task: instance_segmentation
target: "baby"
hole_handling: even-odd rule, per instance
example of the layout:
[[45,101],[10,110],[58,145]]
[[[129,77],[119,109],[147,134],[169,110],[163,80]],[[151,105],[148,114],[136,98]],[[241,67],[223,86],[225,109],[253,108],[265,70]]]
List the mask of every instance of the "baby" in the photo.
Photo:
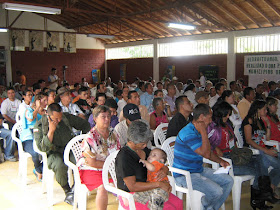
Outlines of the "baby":
[[[144,204],[148,202],[148,208],[152,210],[159,210],[163,209],[164,201],[165,203],[168,199],[168,193],[162,189],[161,188],[157,188],[152,190],[141,192],[136,192],[134,195],[134,199],[138,202]],[[147,178],[147,182],[157,182],[156,178],[157,176],[158,171],[163,167],[167,159],[167,157],[166,153],[162,150],[158,148],[156,148],[151,151],[147,160],[142,160],[141,158],[139,162],[141,162],[146,167],[148,171]],[[167,176],[161,181],[168,181],[168,177]]]

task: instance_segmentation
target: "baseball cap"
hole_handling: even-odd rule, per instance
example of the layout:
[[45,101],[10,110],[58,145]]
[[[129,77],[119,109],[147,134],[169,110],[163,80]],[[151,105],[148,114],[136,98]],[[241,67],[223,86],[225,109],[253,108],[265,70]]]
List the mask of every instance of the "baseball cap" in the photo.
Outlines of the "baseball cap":
[[137,105],[129,103],[129,104],[126,105],[123,109],[123,116],[127,119],[131,121],[135,121],[136,120],[141,119],[141,117],[139,109]]

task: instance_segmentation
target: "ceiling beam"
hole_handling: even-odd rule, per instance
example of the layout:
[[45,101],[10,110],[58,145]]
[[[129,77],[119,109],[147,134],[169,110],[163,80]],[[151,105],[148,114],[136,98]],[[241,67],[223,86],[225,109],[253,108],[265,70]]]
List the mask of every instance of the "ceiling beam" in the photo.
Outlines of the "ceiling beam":
[[264,0],[262,1],[266,2],[269,7],[280,17],[280,10],[268,0]]
[[255,20],[251,15],[238,5],[232,0],[228,0],[230,3],[242,13],[255,24],[260,28],[262,27],[257,23],[259,22]]
[[211,1],[211,5],[212,4],[217,8],[233,19],[235,21],[245,28],[245,29],[249,29],[248,28],[245,23],[244,23],[239,19],[232,13],[222,6],[222,4],[220,4],[214,1]]
[[271,19],[262,11],[261,10],[257,5],[250,0],[247,0],[246,3],[247,3],[254,9],[262,16],[273,26],[275,26],[275,25]]

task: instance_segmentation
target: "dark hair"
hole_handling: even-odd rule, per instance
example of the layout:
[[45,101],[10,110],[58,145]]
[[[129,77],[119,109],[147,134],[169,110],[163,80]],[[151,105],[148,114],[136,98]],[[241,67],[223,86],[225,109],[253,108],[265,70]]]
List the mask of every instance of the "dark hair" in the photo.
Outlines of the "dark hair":
[[57,69],[53,67],[51,70],[51,71],[55,71]]
[[47,113],[50,115],[52,115],[53,112],[62,112],[62,110],[61,106],[57,103],[53,103],[49,105],[47,109]]
[[38,82],[40,84],[46,81],[42,79],[39,79]]
[[10,90],[16,91],[15,90],[14,88],[10,86],[11,87],[7,87],[7,92]]
[[209,105],[205,104],[199,104],[194,108],[193,113],[193,119],[196,120],[200,117],[201,114],[205,116],[209,114],[210,114],[210,109]]
[[175,101],[175,106],[178,112],[179,110],[180,104],[181,106],[184,102],[184,98],[187,98],[187,96],[183,95],[178,97],[177,97]]
[[108,98],[105,102],[104,106],[105,105],[109,107],[109,108],[113,108],[117,109],[118,107],[117,103],[114,99],[110,98]]
[[138,85],[140,90],[142,87],[143,85],[144,87],[145,83],[146,82],[140,81]]
[[185,88],[184,92],[187,92],[189,90],[193,90],[195,87],[196,86],[192,83],[190,84]]
[[31,90],[25,90],[27,91],[23,91],[22,95],[25,96],[26,96],[27,92],[31,92],[33,94]]
[[104,86],[104,83],[98,83],[97,86],[97,90],[99,90],[101,85],[103,84]]
[[269,90],[271,87],[272,86],[277,84],[273,81],[270,81],[268,84]]
[[79,86],[79,83],[75,83],[74,85],[74,89],[75,88]]
[[156,90],[154,93],[155,96],[160,92],[164,93],[163,92],[162,90]]
[[[220,82],[215,85],[215,89],[216,91],[220,90],[222,86],[223,86],[225,85]],[[220,79],[220,81],[221,81],[221,80]]]
[[230,90],[225,90],[222,94],[218,99],[217,101],[225,101],[226,97],[228,97],[234,93]]
[[[49,97],[48,96],[46,93],[42,92],[41,92],[37,94],[34,99],[34,102],[37,100],[40,100],[45,97]],[[36,104],[36,103],[33,104],[37,105]]]
[[49,88],[48,87],[44,87],[42,90],[42,92],[46,92],[46,89],[48,92]]
[[16,74],[20,76],[22,75],[22,72],[20,71],[16,71]]
[[105,97],[105,101],[107,97],[106,97],[105,93],[97,93],[96,96],[96,101],[100,100],[99,99],[99,97]]
[[186,83],[188,85],[194,82],[193,81],[192,79],[188,79]]
[[[269,96],[266,98],[266,104],[269,106],[273,105],[277,105],[278,104],[278,100],[276,98]],[[267,108],[267,115],[271,118],[276,122],[279,122],[279,116],[278,118],[277,114],[275,114],[271,113],[268,107]]]
[[49,90],[47,93],[48,97],[50,94],[50,93],[54,92],[56,95],[56,91],[52,90]]
[[256,126],[258,127],[257,122],[259,121],[261,125],[261,126],[264,130],[265,126],[262,120],[259,120],[258,117],[257,112],[258,114],[258,110],[262,109],[264,106],[265,108],[266,102],[262,100],[255,100],[251,105],[247,115],[246,118],[251,118],[253,122],[252,127],[252,128]]
[[226,81],[226,79],[224,78],[220,78],[219,82]]
[[174,83],[173,84],[172,82],[168,84],[166,90],[169,91],[167,90],[173,86],[175,86]]
[[234,85],[235,83],[236,85],[236,81],[231,81],[230,83],[230,87]]
[[213,114],[212,119],[216,124],[218,126],[226,127],[225,126],[227,125],[223,122],[223,118],[227,116],[229,114],[231,115],[233,109],[231,105],[224,101],[220,101],[215,104],[212,109],[213,110]]
[[256,88],[263,87],[265,86],[262,84],[258,84],[256,87]]
[[246,96],[249,96],[251,91],[253,91],[255,90],[251,87],[246,87],[243,92],[244,97],[246,98]]
[[121,96],[123,92],[122,90],[117,90],[116,92],[116,96]]
[[88,90],[88,88],[86,87],[81,87],[78,92],[78,94],[81,94],[83,92],[87,92]]
[[68,82],[64,82],[63,85],[63,87],[70,86]]
[[160,81],[156,83],[156,85],[157,87],[159,83],[160,84],[163,85],[161,81]]
[[133,90],[131,91],[129,91],[128,94],[128,99],[131,99],[133,93],[137,93],[137,91]]
[[153,99],[152,104],[154,109],[156,110],[156,108],[159,104],[160,101],[164,101],[162,100],[164,99],[157,97]]
[[148,81],[145,85],[145,90],[147,90],[150,84],[151,86],[153,85],[149,82]]
[[41,89],[40,84],[38,83],[36,83],[31,86],[33,86],[33,90],[35,93],[35,90]]

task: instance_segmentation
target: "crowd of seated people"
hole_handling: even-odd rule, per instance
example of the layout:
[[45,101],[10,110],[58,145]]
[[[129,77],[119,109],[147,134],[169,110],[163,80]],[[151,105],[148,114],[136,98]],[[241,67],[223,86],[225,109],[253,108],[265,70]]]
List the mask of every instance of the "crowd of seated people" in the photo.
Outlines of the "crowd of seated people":
[[[179,82],[176,77],[155,83],[154,79],[143,81],[138,78],[129,86],[126,81],[118,81],[115,85],[109,77],[91,89],[84,77],[81,84],[75,83],[72,90],[67,82],[61,83],[53,67],[47,83],[42,79],[30,87],[25,84],[18,84],[15,88],[0,86],[1,98],[1,111],[0,122],[5,121],[9,126],[9,130],[1,127],[0,137],[6,139],[4,151],[4,156],[7,161],[18,161],[14,155],[15,146],[11,137],[11,129],[16,122],[21,124],[23,131],[19,137],[23,144],[23,149],[32,155],[34,166],[34,174],[38,181],[42,181],[42,164],[39,160],[39,155],[33,150],[33,141],[35,140],[39,149],[48,155],[48,167],[55,172],[56,179],[65,192],[65,202],[73,204],[74,193],[75,187],[68,184],[67,167],[63,161],[63,153],[66,145],[74,136],[84,132],[88,135],[82,142],[83,158],[78,162],[80,171],[81,180],[90,190],[97,189],[96,204],[98,209],[106,209],[108,202],[108,196],[102,182],[102,169],[107,156],[117,149],[121,151],[117,157],[116,166],[118,177],[118,188],[130,192],[150,192],[142,195],[144,200],[135,197],[136,206],[140,209],[159,208],[169,209],[182,208],[183,203],[179,198],[170,195],[171,186],[162,180],[168,173],[168,168],[160,166],[158,177],[149,182],[150,169],[155,167],[149,155],[162,153],[159,151],[150,153],[153,143],[153,133],[161,123],[168,123],[166,138],[176,136],[174,151],[174,167],[189,171],[193,182],[193,188],[205,194],[201,201],[205,209],[219,209],[228,197],[233,185],[233,179],[227,174],[218,175],[213,174],[213,170],[203,166],[203,158],[207,158],[225,167],[230,164],[221,157],[231,159],[231,154],[234,148],[245,147],[257,149],[260,153],[251,157],[250,161],[244,165],[233,164],[233,175],[251,175],[255,177],[251,190],[251,204],[252,208],[269,209],[265,202],[275,203],[279,202],[279,191],[277,187],[280,181],[280,169],[279,154],[274,147],[268,147],[264,142],[272,140],[280,142],[280,128],[279,113],[280,88],[279,83],[263,81],[254,88],[244,86],[243,80],[231,81],[227,90],[227,80],[222,78],[215,86],[202,75],[200,79],[194,82],[189,79],[186,84]],[[156,190],[157,187],[169,194],[163,202],[153,203],[150,199],[152,194],[163,193]],[[176,184],[187,188],[185,177],[178,174],[174,174]],[[261,185],[265,178],[269,186],[265,189]],[[157,162],[165,163],[166,159],[159,158]],[[122,205],[126,209],[126,200],[121,200]]]

